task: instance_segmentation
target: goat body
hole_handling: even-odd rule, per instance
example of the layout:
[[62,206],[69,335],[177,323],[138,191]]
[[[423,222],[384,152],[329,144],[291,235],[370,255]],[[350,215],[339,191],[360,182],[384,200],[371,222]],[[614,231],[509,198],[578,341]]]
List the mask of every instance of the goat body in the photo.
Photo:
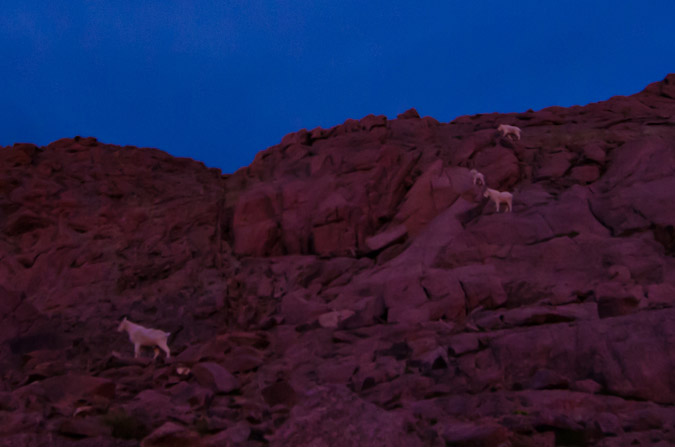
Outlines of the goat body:
[[[126,330],[129,336],[129,340],[134,344],[134,357],[138,358],[140,354],[140,350],[142,346],[154,347],[156,346],[164,351],[167,359],[170,357],[170,350],[167,344],[167,340],[170,334],[170,333],[156,329],[146,328],[130,321],[125,317],[119,325],[117,330],[120,332]],[[156,349],[153,359],[157,357],[158,353]]]
[[470,172],[472,176],[474,186],[475,185],[485,185],[485,179],[483,174],[474,169],[473,168]]
[[512,202],[513,194],[509,192],[502,192],[489,188],[487,188],[484,193],[484,197],[488,197],[495,203],[496,207],[496,211],[499,212],[501,203],[505,203],[507,206],[507,212],[512,212]]
[[504,124],[502,124],[498,126],[498,131],[501,132],[503,138],[509,135],[513,135],[517,140],[520,140],[521,136],[521,129],[515,126]]

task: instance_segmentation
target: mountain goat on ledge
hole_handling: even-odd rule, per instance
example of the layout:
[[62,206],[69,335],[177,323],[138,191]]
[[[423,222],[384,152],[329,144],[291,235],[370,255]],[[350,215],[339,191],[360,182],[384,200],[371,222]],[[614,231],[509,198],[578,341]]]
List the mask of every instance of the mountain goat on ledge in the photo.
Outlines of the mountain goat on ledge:
[[518,140],[520,140],[521,136],[521,129],[515,126],[513,126],[505,124],[500,124],[502,125],[499,125],[497,130],[501,133],[504,138],[508,136],[508,135],[512,135]]
[[[120,332],[126,330],[129,336],[129,340],[134,344],[134,357],[138,358],[140,354],[140,348],[143,346],[153,347],[158,347],[164,351],[167,359],[170,357],[170,350],[167,344],[167,340],[170,334],[170,333],[155,329],[146,328],[130,321],[125,317],[124,317],[117,330]],[[153,358],[154,360],[158,354],[158,350],[155,348],[155,354]]]
[[472,176],[474,186],[475,185],[481,185],[479,186],[485,185],[485,179],[483,174],[474,169],[473,168],[470,172]]
[[500,204],[504,202],[507,206],[507,212],[512,212],[512,200],[513,196],[512,193],[506,192],[501,192],[487,187],[483,195],[485,197],[489,197],[495,203],[497,212],[500,212]]

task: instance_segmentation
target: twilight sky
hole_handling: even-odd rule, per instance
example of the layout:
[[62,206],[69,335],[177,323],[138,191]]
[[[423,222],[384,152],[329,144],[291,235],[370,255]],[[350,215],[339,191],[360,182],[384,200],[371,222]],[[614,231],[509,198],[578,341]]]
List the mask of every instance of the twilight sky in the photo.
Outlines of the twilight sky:
[[177,156],[191,157],[228,173],[252,162],[255,153],[279,142],[284,135],[302,128],[328,127],[373,113],[393,117],[411,107],[442,122],[473,113],[511,112],[588,103],[637,92],[675,70],[675,2],[640,0],[476,1],[320,0],[70,0],[66,1],[2,0],[0,19],[0,146],[29,141],[42,146],[62,137],[91,136],[110,144],[157,147]]

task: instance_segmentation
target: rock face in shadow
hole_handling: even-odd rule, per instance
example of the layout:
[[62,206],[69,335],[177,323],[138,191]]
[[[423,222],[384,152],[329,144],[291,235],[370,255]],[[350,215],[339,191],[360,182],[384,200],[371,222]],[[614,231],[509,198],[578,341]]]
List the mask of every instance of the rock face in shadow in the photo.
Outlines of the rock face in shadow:
[[[393,119],[372,115],[327,129],[300,130],[258,154],[251,165],[227,176],[194,160],[174,158],[158,150],[111,146],[90,138],[62,139],[42,148],[28,143],[0,148],[0,443],[7,446],[263,445],[328,446],[348,445],[465,446],[663,446],[675,444],[675,230],[675,74],[635,95],[572,108],[552,107],[535,112],[465,116],[445,124],[411,110]],[[133,322],[170,332],[171,359],[153,358],[149,348],[136,360],[126,333],[115,331],[124,314]],[[513,213],[498,213],[471,178],[471,168],[483,173],[488,187],[514,193]],[[522,139],[504,138],[495,130],[502,123],[522,128]]]

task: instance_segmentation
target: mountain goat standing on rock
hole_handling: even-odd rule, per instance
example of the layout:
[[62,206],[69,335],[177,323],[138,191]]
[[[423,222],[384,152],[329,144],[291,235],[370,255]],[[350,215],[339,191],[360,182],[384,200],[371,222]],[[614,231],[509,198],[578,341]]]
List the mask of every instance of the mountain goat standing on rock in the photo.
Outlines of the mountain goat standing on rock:
[[474,169],[473,168],[470,172],[472,176],[474,186],[475,185],[481,185],[479,186],[485,185],[485,179],[483,174]]
[[[134,344],[134,357],[138,358],[140,354],[140,350],[141,346],[158,347],[164,351],[167,359],[170,357],[170,350],[167,344],[167,340],[170,334],[170,333],[155,329],[146,328],[130,321],[125,317],[116,329],[120,332],[126,330],[128,333],[130,341]],[[159,351],[156,350],[153,359],[157,357]]]
[[485,197],[489,197],[495,203],[497,212],[500,212],[500,204],[504,202],[507,206],[507,212],[512,212],[512,200],[513,196],[512,193],[506,192],[501,192],[487,187],[483,195]]
[[512,135],[518,140],[520,140],[521,136],[521,129],[515,126],[504,124],[500,124],[502,125],[499,125],[497,130],[501,133],[504,138],[508,136],[508,135]]

